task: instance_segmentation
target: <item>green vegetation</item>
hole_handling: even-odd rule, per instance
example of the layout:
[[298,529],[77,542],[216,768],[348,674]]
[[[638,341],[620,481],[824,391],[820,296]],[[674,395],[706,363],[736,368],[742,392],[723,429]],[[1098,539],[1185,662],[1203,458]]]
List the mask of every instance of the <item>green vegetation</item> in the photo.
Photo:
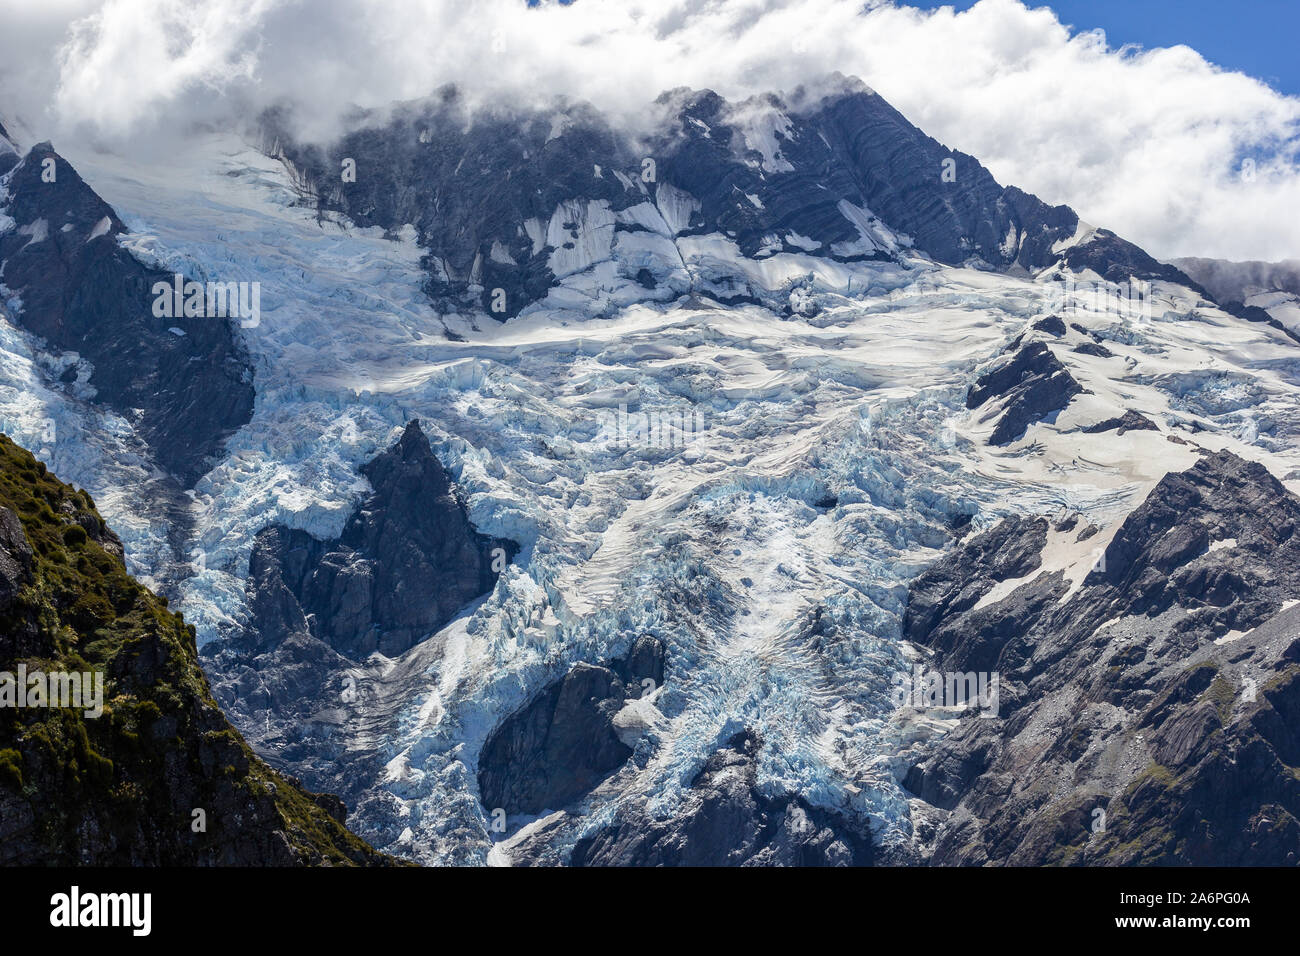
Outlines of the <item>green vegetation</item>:
[[[1099,843],[1100,854],[1090,862],[1107,865],[1170,865],[1180,851],[1174,834],[1168,825],[1168,819],[1152,825],[1150,820],[1135,826],[1131,811],[1133,807],[1163,802],[1173,798],[1180,785],[1174,774],[1166,767],[1153,761],[1134,778],[1117,804],[1117,810],[1108,823],[1106,835]],[[1116,834],[1128,836],[1128,839],[1116,838]]]
[[[0,707],[0,815],[30,823],[12,834],[0,848],[0,862],[70,864],[322,863],[343,864],[391,862],[343,827],[310,795],[260,761],[220,713],[198,663],[194,629],[126,572],[119,545],[87,494],[59,482],[27,452],[0,435],[0,505],[17,515],[32,553],[15,597],[0,603],[0,671],[95,672],[104,674],[103,714],[88,718],[81,708]],[[195,809],[204,810],[207,832],[193,832]]]
[[1234,701],[1238,696],[1238,691],[1234,684],[1221,675],[1216,675],[1210,686],[1201,697],[1212,701],[1215,705],[1221,724],[1226,725],[1230,722]]

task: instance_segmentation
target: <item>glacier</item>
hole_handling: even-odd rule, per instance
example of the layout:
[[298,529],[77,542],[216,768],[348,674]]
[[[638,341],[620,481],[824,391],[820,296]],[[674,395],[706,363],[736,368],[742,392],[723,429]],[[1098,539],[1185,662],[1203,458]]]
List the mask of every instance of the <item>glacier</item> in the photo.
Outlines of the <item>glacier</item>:
[[[141,261],[196,277],[261,282],[262,323],[238,332],[255,365],[256,403],[252,420],[229,440],[224,458],[177,502],[184,522],[148,504],[152,468],[129,422],[45,383],[77,359],[51,357],[9,322],[0,323],[0,417],[6,432],[91,493],[124,542],[132,570],[166,590],[205,643],[248,621],[244,590],[254,533],[273,522],[333,538],[369,486],[358,470],[418,417],[484,534],[516,540],[523,548],[492,593],[397,660],[375,655],[352,670],[357,691],[335,745],[373,755],[382,767],[348,822],[378,847],[426,863],[508,863],[511,855],[477,796],[476,757],[491,729],[574,662],[616,658],[640,635],[656,635],[669,647],[665,683],[626,716],[634,759],[585,799],[579,837],[613,818],[621,801],[648,794],[653,814],[671,817],[707,756],[744,727],[763,735],[759,786],[867,819],[882,846],[912,839],[912,805],[897,780],[910,752],[946,726],[894,705],[893,679],[927,654],[900,638],[907,584],[951,544],[948,522],[961,515],[986,528],[1004,514],[1074,512],[1111,527],[1165,475],[1196,460],[1190,441],[1259,461],[1300,491],[1300,370],[1293,344],[1275,329],[1232,317],[1184,286],[1154,282],[1149,313],[1066,302],[1061,315],[1114,353],[1109,357],[1057,349],[1087,393],[1005,449],[987,445],[994,422],[964,405],[968,384],[1054,303],[1056,274],[1022,277],[934,263],[864,209],[841,209],[863,237],[847,254],[888,249],[898,261],[842,261],[773,247],[748,259],[726,235],[682,235],[694,200],[677,189],[618,214],[644,228],[616,234],[613,214],[594,201],[527,225],[532,240],[569,239],[550,264],[560,284],[504,325],[482,314],[437,314],[428,302],[413,228],[387,235],[309,210],[284,167],[233,136],[201,136],[145,168],[90,150],[68,157],[132,229],[123,241]],[[609,441],[610,411],[627,404],[668,420],[699,415],[706,425],[691,443]],[[1164,428],[1098,437],[1079,429],[1134,408]],[[776,144],[780,117],[758,117],[747,130],[766,166],[784,163]],[[821,641],[817,620],[833,620],[844,640]],[[659,280],[653,295],[634,283],[641,268]],[[741,288],[757,300],[718,304]],[[1091,555],[1053,555],[1071,568]],[[512,818],[512,838],[535,821]],[[241,728],[256,746],[257,723]]]

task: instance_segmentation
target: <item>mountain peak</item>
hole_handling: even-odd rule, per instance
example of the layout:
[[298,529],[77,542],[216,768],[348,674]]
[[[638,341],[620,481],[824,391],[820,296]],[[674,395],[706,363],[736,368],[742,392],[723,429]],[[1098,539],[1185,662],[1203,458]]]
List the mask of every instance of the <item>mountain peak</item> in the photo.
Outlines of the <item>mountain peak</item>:
[[[310,192],[318,208],[396,233],[410,223],[426,253],[427,291],[440,311],[471,311],[502,321],[548,301],[588,303],[601,315],[634,301],[667,302],[688,294],[781,307],[791,289],[759,284],[746,263],[790,254],[834,261],[906,261],[918,256],[943,263],[1031,275],[1062,266],[1095,272],[1109,282],[1159,278],[1189,284],[1191,280],[1108,231],[1083,229],[1075,211],[998,183],[976,159],[933,140],[858,79],[833,74],[824,84],[730,102],[711,89],[676,88],[657,97],[660,118],[650,131],[619,130],[588,106],[570,105],[561,113],[522,110],[453,118],[444,99],[407,104],[399,119],[351,132],[323,147],[293,141],[281,118],[268,117],[264,138]],[[695,236],[736,245],[735,262],[696,249]],[[368,174],[340,182],[336,171],[346,159]],[[408,176],[415,189],[395,192],[384,185]]]

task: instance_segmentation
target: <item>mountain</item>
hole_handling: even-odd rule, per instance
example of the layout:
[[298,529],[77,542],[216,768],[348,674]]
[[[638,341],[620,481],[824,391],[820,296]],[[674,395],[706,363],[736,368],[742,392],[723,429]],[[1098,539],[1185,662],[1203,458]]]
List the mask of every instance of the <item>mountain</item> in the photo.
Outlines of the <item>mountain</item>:
[[[0,436],[0,686],[7,697],[0,719],[0,816],[4,830],[0,860],[9,865],[368,865],[392,862],[344,829],[345,807],[336,797],[310,793],[257,758],[218,710],[197,660],[193,627],[125,572],[121,545],[86,493],[57,480],[29,453]],[[77,677],[85,707],[51,707],[59,675]]]
[[322,542],[301,531],[274,526],[259,534],[249,569],[256,591],[252,599],[255,615],[247,636],[257,645],[273,644],[290,633],[310,629],[339,652],[361,659],[378,650],[391,657],[408,649],[425,636],[441,628],[467,603],[491,591],[495,578],[518,548],[512,542],[496,541],[475,532],[445,470],[437,460],[417,422],[410,423],[396,445],[361,469],[375,492],[354,511],[338,541]]
[[[1296,865],[1300,834],[1300,792],[1293,769],[1300,752],[1294,721],[1300,707],[1300,644],[1295,607],[1300,500],[1261,466],[1225,451],[1201,456],[1190,469],[1166,475],[1115,532],[1081,580],[1052,544],[1088,538],[1099,531],[1073,515],[1055,523],[1010,519],[963,544],[913,582],[904,629],[908,639],[936,651],[942,670],[960,672],[993,668],[1002,674],[999,720],[967,720],[904,778],[908,788],[944,812],[933,834],[932,864]],[[1007,554],[1023,555],[1022,563],[1008,566]]]
[[1238,314],[1253,321],[1262,321],[1284,330],[1300,343],[1300,260],[1287,260],[1273,263],[1258,261],[1235,262],[1201,258],[1177,259],[1174,264],[1196,278],[1221,302]]
[[[932,140],[859,82],[838,78],[832,86],[730,102],[709,91],[669,90],[632,127],[580,103],[489,107],[454,89],[358,118],[336,143],[299,142],[288,110],[261,116],[250,139],[211,129],[181,138],[164,163],[69,149],[69,157],[34,150],[2,182],[0,247],[30,295],[6,295],[0,332],[0,424],[96,496],[134,571],[185,611],[216,700],[267,764],[346,801],[350,828],[381,851],[421,863],[465,865],[853,865],[1287,862],[1294,827],[1290,546],[1300,474],[1300,394],[1293,329],[1263,305],[1235,301],[1071,211],[997,182],[975,159]],[[29,179],[53,157],[78,236],[112,213],[108,231],[39,264],[75,278],[92,244],[109,275],[259,282],[260,322],[206,319],[202,334],[119,298],[104,330],[86,328],[39,297],[37,222],[67,218]],[[150,356],[163,334],[186,373]],[[111,340],[130,358],[117,367],[98,344]]]
[[[925,135],[879,96],[854,79],[836,77],[837,92],[819,95],[800,89],[786,99],[771,94],[732,104],[711,91],[673,90],[658,98],[651,132],[620,131],[583,104],[550,111],[473,111],[457,89],[367,120],[327,149],[293,141],[288,119],[274,110],[262,119],[266,149],[289,165],[296,184],[318,208],[393,232],[410,223],[425,254],[429,293],[447,310],[474,304],[498,319],[508,318],[551,296],[559,306],[575,298],[603,313],[635,301],[672,299],[691,289],[725,302],[760,302],[778,308],[786,305],[728,258],[761,260],[780,252],[806,252],[835,261],[899,260],[899,249],[919,250],[938,262],[1026,273],[1057,265],[1092,270],[1108,281],[1161,278],[1191,284],[1185,275],[1109,232],[1091,227],[1066,206],[1051,206],[1013,187],[1001,187],[978,161]],[[603,263],[585,283],[572,278]]]
[[[356,507],[338,540],[321,541],[302,531],[274,525],[258,533],[250,562],[247,596],[252,618],[239,632],[203,647],[203,660],[213,675],[215,696],[229,715],[251,731],[260,751],[314,785],[353,792],[345,757],[339,754],[336,733],[347,723],[357,702],[355,667],[373,655],[396,657],[418,645],[458,615],[465,606],[486,596],[519,548],[514,542],[488,538],[473,529],[458,491],[434,454],[418,422],[409,422],[397,443],[360,469],[370,480],[374,492]],[[326,737],[331,759],[325,760],[302,740],[304,731]]]
[[13,225],[0,236],[0,257],[7,296],[19,305],[13,312],[21,326],[46,341],[53,350],[76,353],[77,362],[64,373],[64,380],[92,388],[95,399],[136,420],[137,429],[162,466],[188,486],[205,473],[225,438],[249,419],[253,398],[251,371],[226,322],[201,316],[157,316],[153,307],[155,283],[173,284],[173,275],[141,264],[118,241],[127,229],[110,206],[91,190],[72,167],[45,142],[34,146],[5,176],[4,214]]
[[1243,302],[1256,295],[1278,292],[1300,295],[1300,260],[1286,260],[1277,262],[1251,261],[1235,261],[1205,258],[1181,258],[1170,263],[1197,280],[1219,300]]

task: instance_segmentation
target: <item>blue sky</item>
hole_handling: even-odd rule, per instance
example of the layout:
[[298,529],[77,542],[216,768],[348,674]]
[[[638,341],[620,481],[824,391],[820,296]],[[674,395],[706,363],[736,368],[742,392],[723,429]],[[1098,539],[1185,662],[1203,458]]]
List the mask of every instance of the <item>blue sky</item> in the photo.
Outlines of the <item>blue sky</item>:
[[[1111,45],[1138,44],[1147,48],[1186,44],[1220,67],[1243,72],[1265,81],[1281,92],[1300,96],[1300,0],[1053,0],[1028,4],[1051,7],[1062,22],[1081,30],[1103,28]],[[976,0],[899,0],[909,5],[931,10],[945,5],[966,11]]]

